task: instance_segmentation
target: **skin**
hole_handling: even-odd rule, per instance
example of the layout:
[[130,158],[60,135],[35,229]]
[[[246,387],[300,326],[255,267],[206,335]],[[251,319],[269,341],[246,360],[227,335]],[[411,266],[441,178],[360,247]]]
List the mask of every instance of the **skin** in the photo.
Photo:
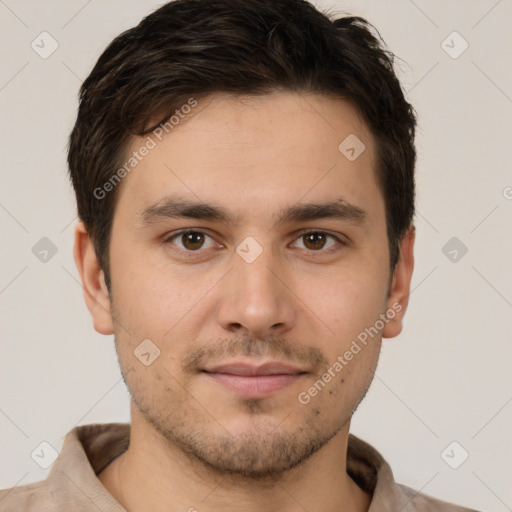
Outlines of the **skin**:
[[[127,510],[166,512],[195,509],[202,511],[260,510],[273,511],[317,510],[353,512],[368,511],[370,496],[361,490],[346,472],[347,442],[351,416],[369,388],[377,364],[382,338],[399,335],[407,305],[413,264],[414,229],[409,230],[400,243],[400,258],[392,274],[390,270],[384,199],[375,176],[375,142],[355,109],[346,101],[313,94],[278,92],[264,96],[237,98],[221,94],[208,97],[168,135],[121,182],[115,210],[110,248],[111,290],[109,294],[87,230],[80,221],[76,227],[74,255],[96,331],[106,335],[114,334],[121,370],[131,395],[131,446],[98,476],[104,485]],[[240,358],[257,364],[272,360],[290,363],[305,372],[288,386],[261,398],[247,398],[219,384],[200,371],[202,367]],[[221,206],[237,217],[232,225],[208,219],[160,218],[144,226],[140,213],[172,194]],[[296,398],[311,387],[364,330],[396,304],[402,307],[384,327],[307,405]],[[363,221],[331,218],[275,223],[275,216],[283,209],[298,203],[344,200],[365,212]],[[337,147],[350,134],[355,134],[367,147],[355,161],[349,161]],[[134,356],[134,349],[147,338],[160,349],[160,356],[147,367]],[[249,264],[235,250],[250,235],[261,245],[262,253]],[[180,235],[169,241],[169,236],[186,227],[205,233],[204,246],[189,244]],[[328,236],[314,242],[297,232],[303,229],[335,235],[341,242]],[[145,139],[134,139],[128,153],[140,147]]]

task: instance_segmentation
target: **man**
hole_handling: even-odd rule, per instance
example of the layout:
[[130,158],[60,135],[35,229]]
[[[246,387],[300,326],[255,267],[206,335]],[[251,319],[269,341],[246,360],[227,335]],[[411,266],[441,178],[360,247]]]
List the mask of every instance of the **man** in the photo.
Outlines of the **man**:
[[110,43],[82,87],[78,117],[70,139],[69,165],[78,205],[74,255],[96,331],[114,336],[121,370],[131,396],[131,424],[85,425],[70,431],[46,481],[1,492],[0,510],[76,511],[296,511],[462,511],[466,509],[437,500],[395,483],[389,466],[374,448],[349,433],[350,419],[371,384],[383,339],[399,335],[407,305],[413,268],[414,210],[415,117],[394,73],[391,58],[364,19],[348,17],[331,20],[303,0],[180,0],[167,4]]

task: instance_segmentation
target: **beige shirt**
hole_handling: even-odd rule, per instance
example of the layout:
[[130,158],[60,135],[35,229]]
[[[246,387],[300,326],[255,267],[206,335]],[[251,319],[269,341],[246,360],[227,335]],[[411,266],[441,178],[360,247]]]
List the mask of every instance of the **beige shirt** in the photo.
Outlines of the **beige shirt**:
[[[127,512],[103,486],[97,476],[108,464],[128,448],[130,433],[130,425],[125,423],[110,423],[79,426],[70,431],[65,438],[62,448],[45,481],[30,484],[0,491],[0,512]],[[370,445],[350,434],[348,443],[347,471],[360,487],[373,496],[369,512],[477,512],[472,510],[446,503],[416,492],[409,488],[395,483],[391,469],[380,454]]]

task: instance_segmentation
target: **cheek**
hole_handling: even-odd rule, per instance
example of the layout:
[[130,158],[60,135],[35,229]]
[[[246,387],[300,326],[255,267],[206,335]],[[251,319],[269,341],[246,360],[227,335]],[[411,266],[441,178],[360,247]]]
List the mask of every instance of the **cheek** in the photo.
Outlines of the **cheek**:
[[[129,260],[119,261],[113,281],[115,285],[113,292],[116,315],[125,329],[116,328],[119,335],[123,342],[119,349],[130,359],[142,340],[150,339],[161,352],[157,361],[161,367],[159,376],[165,381],[169,381],[169,376],[165,369],[175,373],[190,345],[197,337],[201,327],[212,322],[217,298],[211,293],[226,271],[222,269],[213,272],[199,271],[194,273],[182,271],[179,266],[154,262],[150,264],[147,259],[134,256]],[[140,371],[150,368],[136,368]]]
[[313,279],[302,278],[297,283],[298,296],[305,297],[304,301],[317,319],[324,324],[327,337],[331,338],[325,348],[336,346],[341,349],[345,343],[358,335],[362,330],[373,325],[385,308],[386,300],[387,281],[385,277],[379,277],[370,269],[366,272],[358,272],[354,269],[349,272],[341,271],[335,275],[317,276]]
[[111,251],[112,292],[116,310],[129,331],[131,336],[140,335],[151,338],[151,336],[160,337],[173,326],[173,319],[180,314],[190,300],[190,295],[176,276],[171,277],[168,269],[162,267],[161,263],[153,261],[142,251],[133,250],[129,251],[129,256],[123,257],[122,245],[118,243],[116,249]]

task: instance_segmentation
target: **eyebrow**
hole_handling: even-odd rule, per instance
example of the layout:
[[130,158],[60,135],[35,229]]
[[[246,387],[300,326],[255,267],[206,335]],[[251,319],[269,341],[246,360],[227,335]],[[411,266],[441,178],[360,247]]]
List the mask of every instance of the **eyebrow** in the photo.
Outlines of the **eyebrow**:
[[[141,222],[140,227],[145,227],[166,219],[185,218],[209,221],[218,221],[230,226],[234,226],[242,220],[242,215],[234,215],[222,207],[214,204],[209,204],[199,200],[195,200],[172,196],[166,196],[155,204],[143,210],[139,215]],[[282,224],[303,221],[326,219],[335,219],[362,225],[367,217],[366,211],[341,199],[337,200],[321,203],[312,202],[308,203],[299,203],[282,209],[274,218],[274,227]]]

